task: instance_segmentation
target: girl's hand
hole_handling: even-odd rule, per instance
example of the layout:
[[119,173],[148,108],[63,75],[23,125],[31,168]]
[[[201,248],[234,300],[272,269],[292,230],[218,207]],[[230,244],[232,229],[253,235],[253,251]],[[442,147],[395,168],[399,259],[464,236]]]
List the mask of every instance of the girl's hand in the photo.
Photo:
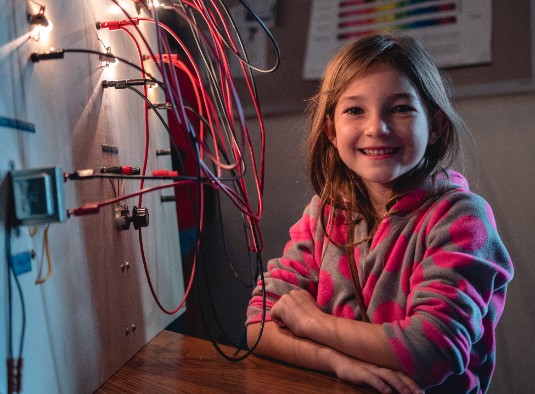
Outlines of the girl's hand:
[[355,359],[338,352],[335,352],[331,359],[331,364],[337,377],[349,383],[361,385],[365,384],[373,387],[382,393],[392,393],[393,389],[397,392],[403,394],[421,394],[425,392],[410,378],[402,372],[396,371],[381,367]]
[[308,337],[307,331],[311,327],[310,323],[316,319],[320,318],[324,314],[317,305],[310,293],[305,290],[293,290],[282,296],[275,304],[270,311],[270,315],[273,321],[279,326],[289,328],[297,337]]

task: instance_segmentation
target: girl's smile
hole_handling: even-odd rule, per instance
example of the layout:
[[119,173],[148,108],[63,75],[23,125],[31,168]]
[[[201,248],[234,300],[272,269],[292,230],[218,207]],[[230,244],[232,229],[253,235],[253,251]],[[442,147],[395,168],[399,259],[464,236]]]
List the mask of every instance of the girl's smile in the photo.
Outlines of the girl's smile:
[[359,151],[367,156],[371,159],[385,159],[390,157],[398,151],[399,151],[399,148],[383,147],[368,147],[370,148],[359,149]]

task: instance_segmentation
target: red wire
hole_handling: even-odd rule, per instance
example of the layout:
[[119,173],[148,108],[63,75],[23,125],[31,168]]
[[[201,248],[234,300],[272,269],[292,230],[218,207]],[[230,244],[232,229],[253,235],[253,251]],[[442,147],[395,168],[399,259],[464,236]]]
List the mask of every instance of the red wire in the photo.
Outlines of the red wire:
[[[191,288],[195,275],[195,260],[194,262],[192,271],[188,285],[182,300],[174,310],[170,311],[163,307],[153,287],[151,278],[145,254],[141,227],[138,231],[138,237],[140,252],[146,277],[153,298],[158,306],[164,313],[172,315],[178,312],[184,304]],[[141,175],[145,175],[148,160],[149,144],[150,140],[149,135],[149,128],[148,105],[145,100],[144,105],[145,131],[145,144],[143,165]],[[143,59],[139,43],[133,34],[127,29],[121,26],[122,30],[127,33],[134,43],[136,47],[140,64],[142,70],[142,77],[145,78],[144,65]],[[142,199],[143,193],[139,194],[138,206],[142,206]],[[139,189],[142,190],[144,185],[144,179],[141,179]],[[144,95],[147,96],[147,86],[144,84]]]
[[[145,176],[148,159],[149,145],[149,124],[148,109],[148,105],[146,101],[144,101],[144,108],[145,130],[145,144],[143,165],[141,171],[141,175]],[[142,70],[142,78],[146,78],[145,69],[141,49],[137,39],[128,29],[121,25],[120,29],[126,33],[131,39],[135,44],[138,55],[140,66]],[[139,189],[143,189],[144,185],[144,181],[143,177],[140,181]],[[139,195],[138,206],[142,206],[142,195]],[[147,96],[147,87],[145,84],[143,87],[144,91],[144,95]]]
[[[250,77],[243,63],[240,64],[259,122],[261,135],[260,166],[258,166],[250,136],[243,114],[224,48],[225,44],[215,22],[223,25],[227,40],[235,53],[239,53],[225,20],[216,4],[211,4],[215,9],[215,13],[198,1],[184,1],[184,3],[201,14],[208,27],[213,44],[212,46],[204,34],[195,24],[200,36],[214,55],[220,78],[224,111],[233,137],[231,151],[236,163],[226,164],[220,161],[220,148],[227,149],[221,125],[214,106],[193,57],[178,36],[162,23],[158,23],[159,28],[165,30],[177,41],[184,51],[195,73],[195,77],[187,65],[182,62],[173,62],[174,66],[185,72],[190,81],[194,91],[200,116],[207,119],[214,145],[214,155],[210,150],[205,140],[204,130],[205,126],[201,120],[197,138],[199,145],[200,162],[202,170],[211,180],[212,187],[221,189],[247,217],[248,225],[252,233],[258,234],[258,239],[252,236],[249,237],[249,246],[254,251],[263,251],[263,242],[258,225],[258,221],[263,211],[263,201],[265,142],[265,130],[259,106]],[[217,173],[220,178],[222,169],[228,170],[236,168],[241,175],[244,170],[243,151],[238,146],[245,147],[246,144],[249,152],[254,182],[258,198],[257,212],[253,212],[248,196],[245,178],[241,177],[238,181],[242,196],[212,175],[202,161],[203,152],[217,165]],[[165,87],[173,102],[179,104],[179,107],[172,106],[178,121],[186,131],[189,124],[180,92],[180,88],[174,72],[168,73],[162,63],[161,53],[158,62],[147,40],[141,32],[138,26],[133,24],[155,62],[159,72],[164,78]],[[183,305],[192,285],[195,269],[196,253],[194,259],[192,273],[183,299],[176,309],[170,311],[162,306],[154,290],[145,256],[141,231],[139,231],[139,243],[146,276],[153,297],[162,311],[168,314],[175,314]],[[99,203],[99,207],[134,196],[139,194],[139,207],[144,193],[195,181],[179,181],[146,189],[142,179],[139,192]],[[145,148],[142,174],[145,174],[147,165],[149,140],[148,105],[145,103]],[[235,131],[234,112],[234,104],[236,106],[241,134],[241,144],[238,144]],[[199,230],[202,230],[203,205],[204,197],[203,188],[201,188]],[[128,29],[121,28],[128,33],[135,43],[142,67],[141,49],[136,39]],[[178,12],[194,26],[192,19],[177,8]],[[116,0],[112,0],[124,13],[132,22],[132,19]],[[168,48],[167,40],[160,36],[164,48]],[[139,18],[154,23],[158,22],[148,18]],[[146,97],[147,93],[145,85],[144,92]]]
[[142,257],[143,265],[148,284],[153,298],[161,311],[169,315],[172,315],[178,312],[183,306],[188,296],[192,286],[195,274],[196,261],[196,257],[194,257],[191,273],[187,288],[186,288],[182,299],[178,306],[175,309],[171,310],[166,309],[161,303],[154,289],[146,260],[144,251],[142,235],[141,231],[138,232],[139,238],[140,252]]
[[[261,139],[261,149],[260,172],[258,175],[254,153],[250,137],[245,124],[241,122],[243,134],[247,140],[253,168],[255,182],[258,193],[258,207],[257,214],[250,217],[249,221],[251,229],[253,225],[251,219],[257,221],[263,211],[263,204],[262,200],[264,180],[265,133],[264,126],[261,116],[260,110],[253,90],[251,81],[243,63],[240,64],[245,77],[250,94],[252,98],[260,125]],[[227,113],[231,114],[230,94],[235,92],[234,82],[222,49],[222,39],[213,21],[213,15],[207,16],[207,11],[204,7],[205,13],[201,12],[210,28],[211,35],[217,45],[216,55],[220,68],[220,72],[225,82],[224,87],[224,92],[226,92],[225,98]],[[231,44],[234,52],[238,53],[232,36],[229,32],[228,27],[217,6],[214,5],[227,34],[228,40]],[[264,246],[257,244],[256,240],[250,238],[250,245],[253,250],[262,250]],[[241,179],[240,184],[245,197],[246,203],[249,204],[249,200],[247,196],[245,181]],[[219,57],[219,53],[223,53],[223,58]],[[223,69],[220,67],[223,62]],[[234,117],[229,116],[230,120]]]
[[[251,81],[243,63],[239,62],[241,67],[255,108],[259,120],[261,137],[261,157],[260,180],[257,184],[259,191],[259,208],[258,213],[260,216],[263,209],[261,204],[263,191],[263,186],[264,182],[263,178],[264,172],[265,133],[264,126],[259,107],[258,102],[254,97],[254,92]],[[219,18],[223,25],[229,42],[232,46],[235,53],[239,53],[231,33],[229,31],[228,26],[221,14],[221,13],[218,7],[214,5],[218,14]],[[243,132],[247,137],[248,145],[250,149],[252,164],[255,174],[257,174],[256,163],[252,149],[252,144],[248,132]],[[226,73],[224,74],[229,78],[225,78],[226,85],[227,84],[231,83],[234,88],[234,81],[228,67],[228,62],[225,61],[224,64]],[[214,28],[215,32],[211,31],[216,34],[219,35],[218,31],[216,30],[217,26],[216,27],[211,20],[207,23]],[[221,46],[222,39],[218,40],[218,42]]]

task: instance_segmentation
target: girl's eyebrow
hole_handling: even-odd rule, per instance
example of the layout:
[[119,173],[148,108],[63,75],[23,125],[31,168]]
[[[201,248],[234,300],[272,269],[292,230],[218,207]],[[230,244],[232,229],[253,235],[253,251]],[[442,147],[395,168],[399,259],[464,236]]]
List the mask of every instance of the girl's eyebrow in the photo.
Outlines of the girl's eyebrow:
[[392,95],[391,94],[391,98],[396,99],[402,99],[417,100],[418,98],[415,94],[408,92],[402,92],[400,93],[396,93]]
[[[418,98],[415,94],[408,92],[400,92],[398,93],[394,93],[388,96],[389,99],[402,99],[417,100]],[[363,95],[353,95],[349,96],[341,97],[339,101],[341,102],[346,101],[354,102],[357,101],[361,101],[365,100],[365,96]]]

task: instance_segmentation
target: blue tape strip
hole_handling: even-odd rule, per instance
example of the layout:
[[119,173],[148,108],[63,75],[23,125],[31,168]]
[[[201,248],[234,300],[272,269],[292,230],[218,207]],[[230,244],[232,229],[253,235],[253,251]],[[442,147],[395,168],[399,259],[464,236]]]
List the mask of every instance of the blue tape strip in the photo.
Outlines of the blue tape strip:
[[12,262],[14,271],[17,276],[31,271],[32,268],[31,263],[31,251],[26,251],[12,256]]
[[0,117],[0,126],[19,130],[28,132],[35,133],[35,125],[32,123],[17,119],[10,118],[4,117]]

